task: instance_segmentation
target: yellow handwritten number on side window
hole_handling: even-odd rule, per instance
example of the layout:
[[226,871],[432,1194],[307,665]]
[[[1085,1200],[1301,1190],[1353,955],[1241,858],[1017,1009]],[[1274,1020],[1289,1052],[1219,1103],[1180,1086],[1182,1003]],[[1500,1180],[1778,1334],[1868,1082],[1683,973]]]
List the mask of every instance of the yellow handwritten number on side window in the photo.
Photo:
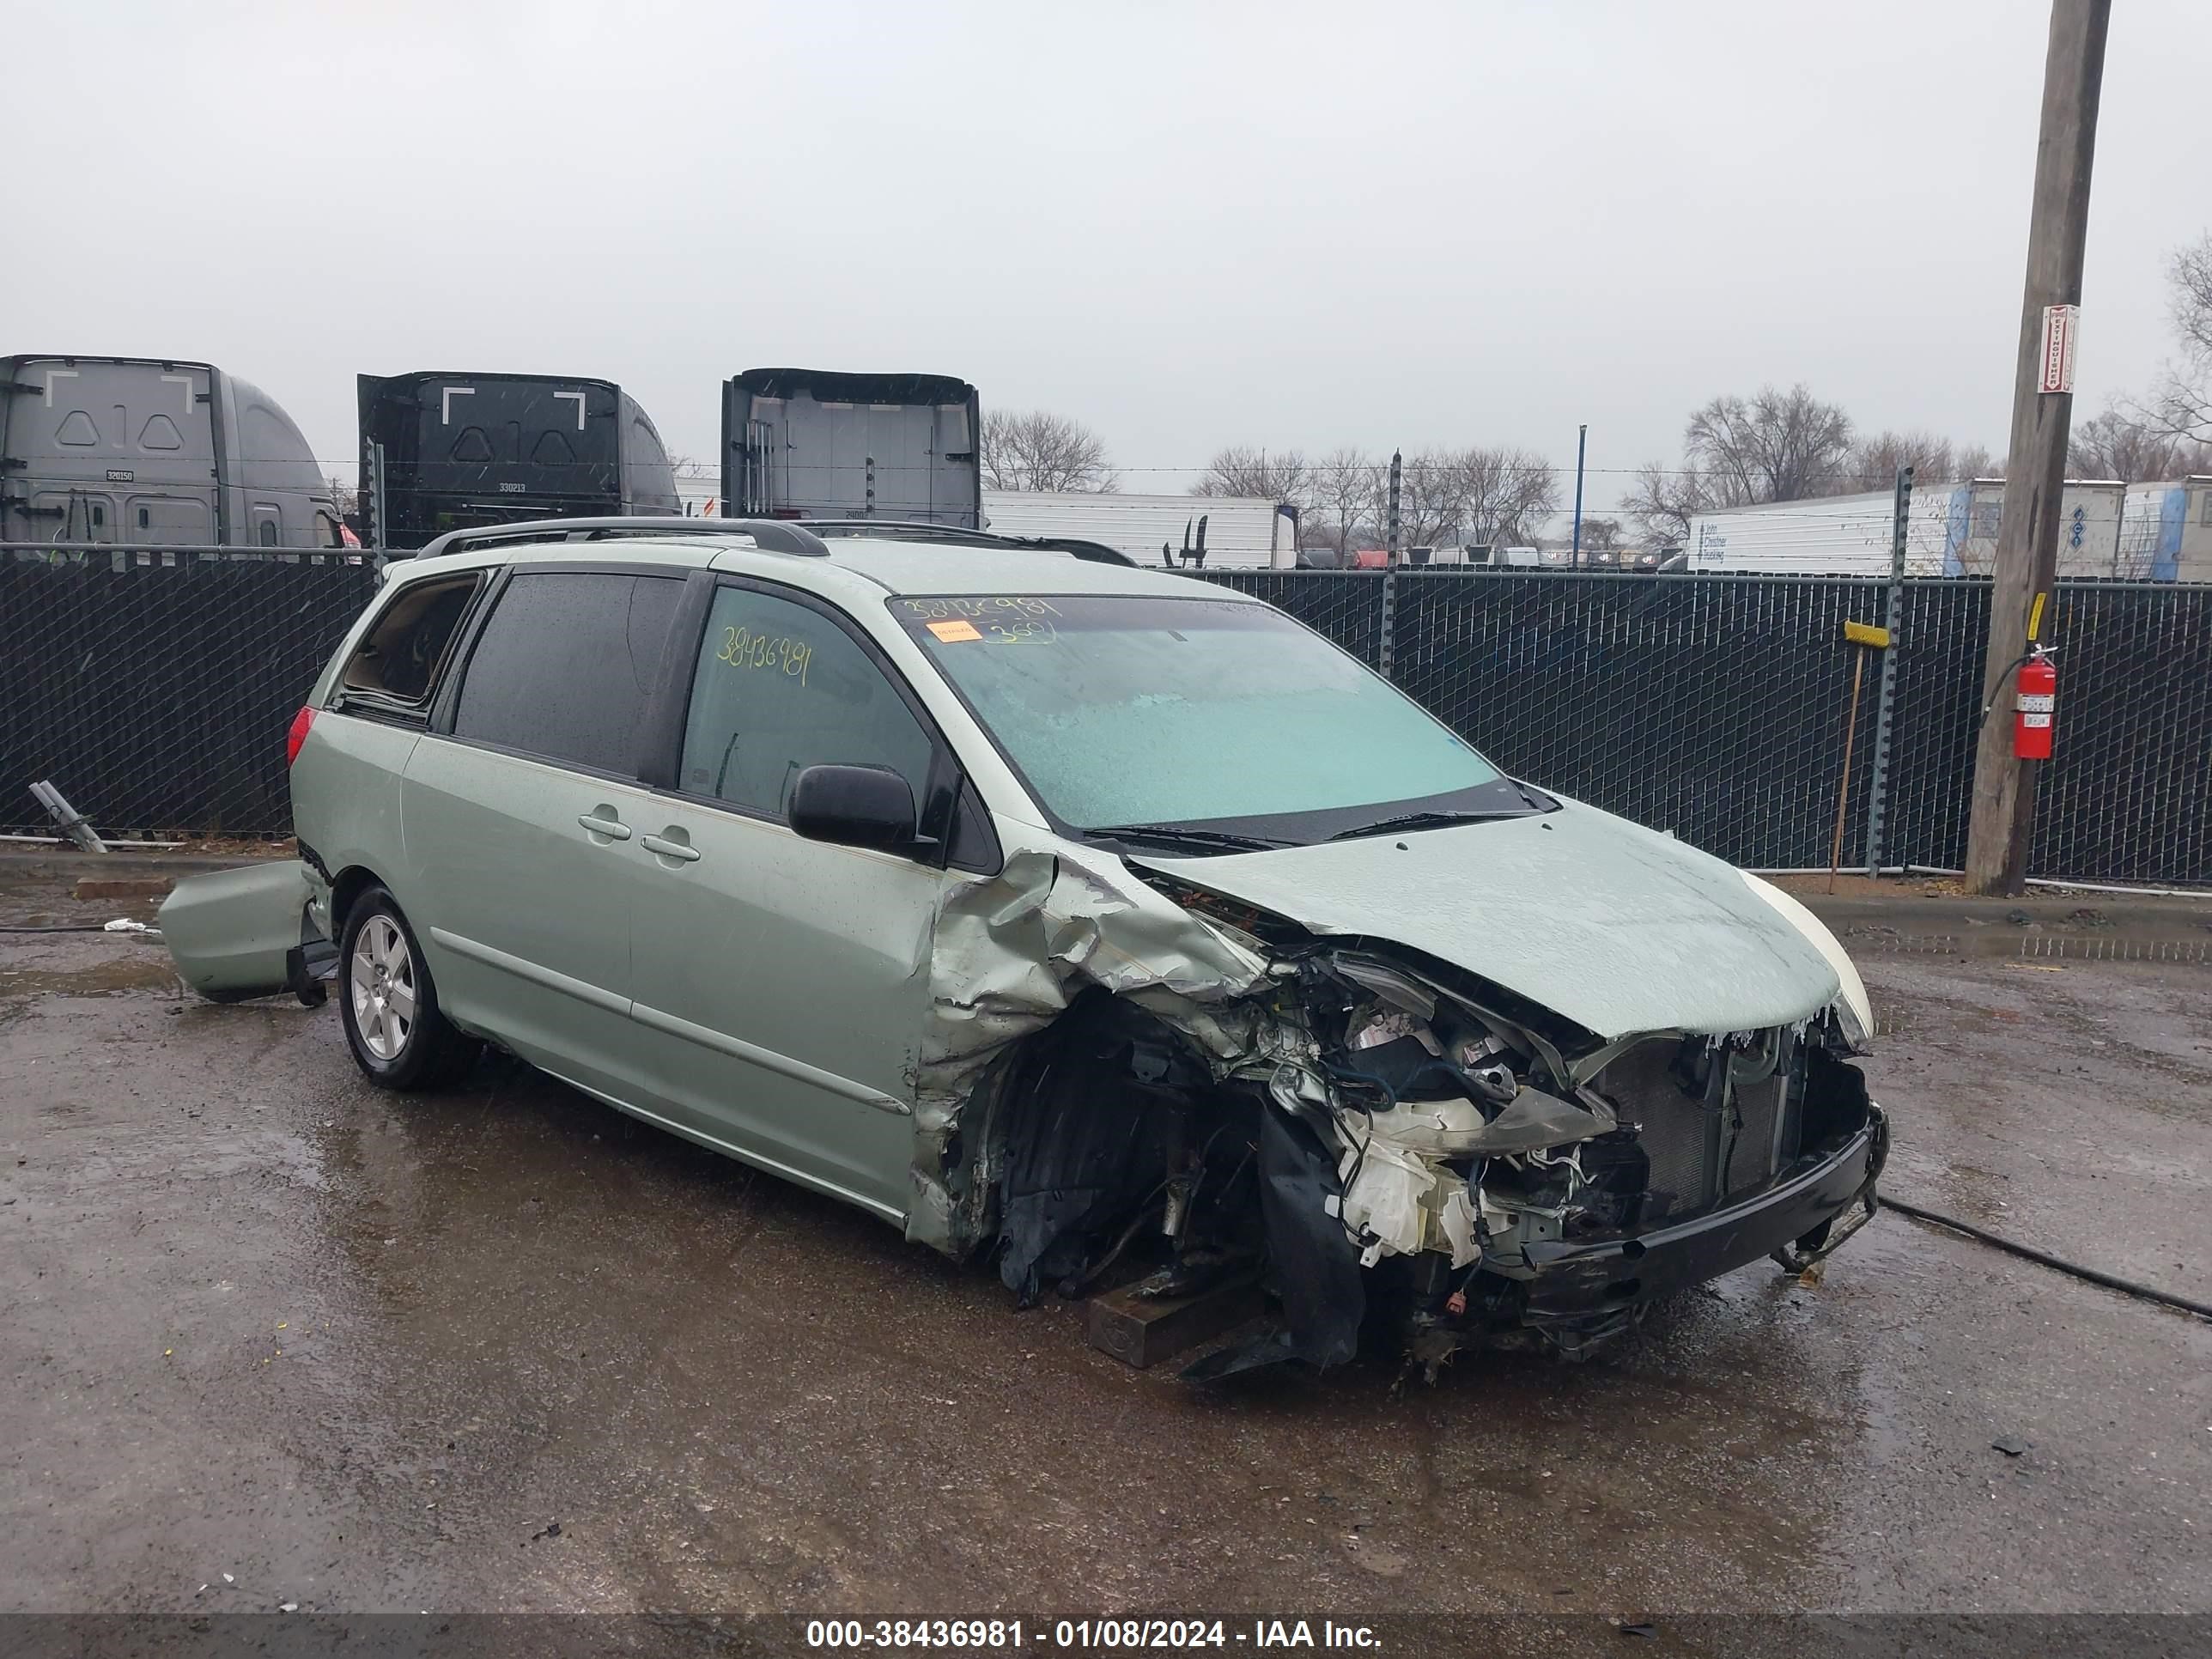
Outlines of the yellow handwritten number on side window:
[[760,670],[777,670],[805,685],[812,648],[808,643],[787,637],[760,635],[743,626],[725,628],[718,659],[736,667]]

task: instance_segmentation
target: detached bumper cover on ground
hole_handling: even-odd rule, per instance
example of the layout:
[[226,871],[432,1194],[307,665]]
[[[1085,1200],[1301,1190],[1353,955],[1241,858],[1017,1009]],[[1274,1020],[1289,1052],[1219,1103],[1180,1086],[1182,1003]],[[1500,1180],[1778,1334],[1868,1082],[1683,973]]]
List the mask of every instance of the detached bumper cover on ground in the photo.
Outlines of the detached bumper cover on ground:
[[179,972],[194,990],[216,1002],[236,1001],[289,991],[310,1002],[320,1000],[320,981],[335,959],[334,948],[313,921],[309,907],[315,890],[308,866],[295,860],[257,864],[188,878],[178,884],[158,911],[161,931]]

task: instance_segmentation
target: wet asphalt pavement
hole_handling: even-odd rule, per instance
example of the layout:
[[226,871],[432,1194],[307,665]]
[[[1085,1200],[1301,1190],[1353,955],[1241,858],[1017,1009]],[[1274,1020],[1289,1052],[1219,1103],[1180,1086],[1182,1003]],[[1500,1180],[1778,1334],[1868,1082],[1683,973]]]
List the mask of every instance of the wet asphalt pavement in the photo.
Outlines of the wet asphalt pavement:
[[[1662,1309],[1636,1343],[1579,1368],[1528,1355],[1468,1358],[1399,1399],[1372,1369],[1205,1395],[1088,1350],[1073,1304],[1018,1313],[991,1272],[945,1264],[879,1224],[632,1121],[511,1061],[486,1060],[465,1088],[429,1097],[379,1094],[354,1072],[334,1014],[276,1001],[220,1008],[184,995],[157,944],[101,935],[0,936],[0,1608],[50,1610],[632,1610],[980,1615],[1153,1609],[1595,1613],[1632,1619],[1695,1609],[2212,1610],[2212,1326],[2095,1288],[1890,1213],[1880,1217],[1807,1287],[1759,1264]],[[2212,1300],[2212,967],[1871,955],[1863,963],[1888,1033],[1869,1071],[1896,1127],[1891,1191],[2096,1266]],[[0,876],[0,922],[151,914]]]

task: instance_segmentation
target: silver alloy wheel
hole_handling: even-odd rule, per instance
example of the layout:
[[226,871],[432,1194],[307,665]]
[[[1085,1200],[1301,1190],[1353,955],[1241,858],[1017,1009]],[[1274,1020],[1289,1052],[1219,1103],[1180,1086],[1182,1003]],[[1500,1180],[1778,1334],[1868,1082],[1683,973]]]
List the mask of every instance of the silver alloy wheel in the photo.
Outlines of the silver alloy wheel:
[[405,937],[392,916],[380,914],[369,917],[357,933],[349,969],[349,983],[356,1027],[364,1045],[380,1061],[392,1062],[404,1051],[410,1036],[416,1012],[416,986],[411,956]]

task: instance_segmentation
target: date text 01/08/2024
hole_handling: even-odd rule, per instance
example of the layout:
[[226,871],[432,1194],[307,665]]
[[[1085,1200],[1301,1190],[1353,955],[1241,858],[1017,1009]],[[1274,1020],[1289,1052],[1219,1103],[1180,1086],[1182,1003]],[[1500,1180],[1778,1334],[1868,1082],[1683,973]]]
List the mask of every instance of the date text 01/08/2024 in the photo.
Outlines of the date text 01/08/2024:
[[1031,1646],[1083,1651],[1227,1648],[1233,1644],[1249,1648],[1377,1650],[1382,1645],[1371,1627],[1322,1620],[1255,1619],[1247,1629],[1230,1625],[1225,1620],[1118,1619],[1026,1621],[1018,1620],[810,1620],[805,1635],[809,1648],[891,1650],[912,1649],[1013,1651]]

